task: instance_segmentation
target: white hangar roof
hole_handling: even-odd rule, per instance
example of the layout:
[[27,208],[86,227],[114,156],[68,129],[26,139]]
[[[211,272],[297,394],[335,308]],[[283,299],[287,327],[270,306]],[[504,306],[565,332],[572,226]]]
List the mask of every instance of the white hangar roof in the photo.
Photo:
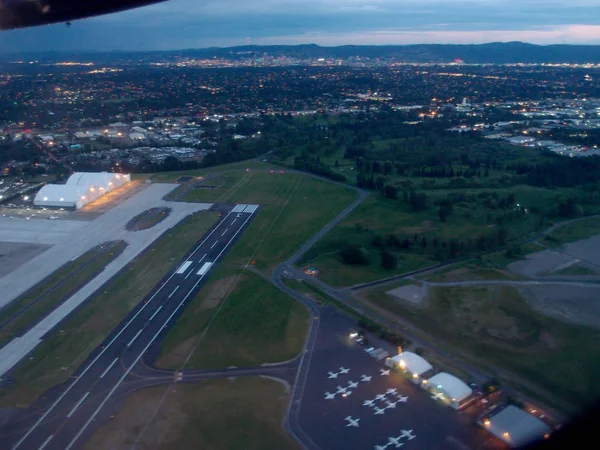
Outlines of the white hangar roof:
[[87,189],[79,189],[75,186],[49,184],[43,187],[38,193],[35,198],[35,202],[39,200],[46,202],[63,202],[67,204],[76,204],[87,191]]
[[64,185],[60,185],[50,184],[43,187],[37,194],[34,200],[34,204],[39,206],[70,207],[79,208],[118,187],[130,181],[130,175],[103,172],[97,173],[77,172],[72,174]]
[[457,402],[459,402],[468,397],[472,394],[472,390],[466,383],[454,376],[445,372],[441,372],[428,379],[428,385],[442,391]]
[[551,432],[551,428],[546,424],[536,417],[521,409],[513,405],[509,405],[488,419],[486,427],[489,431],[500,439],[506,442],[511,448],[522,447],[535,441],[542,439]]
[[420,356],[415,353],[405,351],[402,353],[391,358],[392,362],[397,365],[401,366],[409,372],[415,374],[420,375],[432,369],[432,365],[426,360]]

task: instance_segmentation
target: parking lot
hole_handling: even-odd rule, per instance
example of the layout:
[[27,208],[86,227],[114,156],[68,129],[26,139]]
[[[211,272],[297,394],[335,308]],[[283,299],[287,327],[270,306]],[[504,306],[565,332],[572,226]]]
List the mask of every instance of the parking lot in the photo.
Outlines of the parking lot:
[[388,449],[402,447],[406,449],[469,449],[498,448],[497,443],[490,439],[490,435],[475,424],[470,416],[456,411],[434,399],[429,393],[416,386],[400,374],[387,370],[382,361],[378,361],[365,352],[365,348],[349,338],[349,334],[356,325],[353,321],[330,307],[323,307],[320,326],[300,410],[300,426],[321,449]]

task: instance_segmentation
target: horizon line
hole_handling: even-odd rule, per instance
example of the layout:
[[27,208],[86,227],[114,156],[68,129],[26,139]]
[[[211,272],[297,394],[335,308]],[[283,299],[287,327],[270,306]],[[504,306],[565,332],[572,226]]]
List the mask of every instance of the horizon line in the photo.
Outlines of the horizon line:
[[250,44],[227,46],[187,47],[164,50],[166,49],[124,50],[117,49],[103,50],[82,49],[70,50],[54,50],[24,51],[4,51],[0,50],[0,55],[59,53],[69,53],[73,54],[82,53],[148,53],[157,52],[164,53],[197,50],[228,49],[241,48],[264,47],[297,47],[308,46],[332,49],[346,47],[406,47],[431,46],[477,47],[496,44],[502,45],[517,44],[538,47],[600,47],[600,44],[574,44],[562,43],[538,44],[522,41],[489,41],[491,42],[466,44],[460,43],[431,43],[409,44],[352,44],[330,45],[322,45],[310,42],[298,44]]

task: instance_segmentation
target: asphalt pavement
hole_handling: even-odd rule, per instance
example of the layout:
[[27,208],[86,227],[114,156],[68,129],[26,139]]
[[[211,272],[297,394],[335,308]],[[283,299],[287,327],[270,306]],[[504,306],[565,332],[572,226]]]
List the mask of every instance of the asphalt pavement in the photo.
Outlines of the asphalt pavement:
[[[123,384],[132,376],[131,372],[151,346],[162,338],[201,287],[213,267],[232,245],[258,210],[258,205],[237,205],[219,221],[193,250],[173,271],[111,334],[90,357],[75,374],[72,381],[56,392],[56,398],[38,417],[33,417],[24,434],[13,439],[3,437],[2,448],[14,450],[69,450],[82,447],[92,430],[95,422],[103,419],[103,409]],[[200,377],[191,376],[190,380]]]

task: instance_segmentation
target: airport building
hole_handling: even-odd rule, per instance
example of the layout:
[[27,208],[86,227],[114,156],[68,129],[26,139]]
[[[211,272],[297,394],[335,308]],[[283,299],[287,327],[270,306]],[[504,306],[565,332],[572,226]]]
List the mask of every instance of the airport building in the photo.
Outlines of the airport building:
[[35,206],[54,207],[75,210],[99,198],[114,189],[130,182],[130,174],[124,174],[103,172],[97,173],[76,172],[72,174],[64,185],[53,184],[49,184],[43,187],[37,194],[34,200]]
[[465,383],[463,381],[452,375],[444,372],[440,372],[427,380],[423,380],[422,387],[430,391],[433,395],[456,409],[460,409],[461,408],[472,399],[472,389]]
[[477,422],[492,434],[506,443],[512,448],[520,448],[532,443],[549,437],[552,429],[545,423],[536,417],[521,409],[513,405],[504,405],[495,410],[490,415],[480,418]]
[[386,364],[390,367],[400,370],[408,375],[415,384],[420,384],[423,377],[427,378],[427,376],[433,369],[432,365],[425,359],[415,353],[405,351],[387,360]]

